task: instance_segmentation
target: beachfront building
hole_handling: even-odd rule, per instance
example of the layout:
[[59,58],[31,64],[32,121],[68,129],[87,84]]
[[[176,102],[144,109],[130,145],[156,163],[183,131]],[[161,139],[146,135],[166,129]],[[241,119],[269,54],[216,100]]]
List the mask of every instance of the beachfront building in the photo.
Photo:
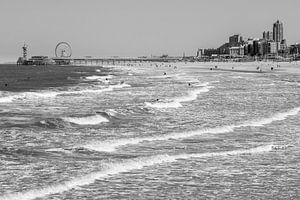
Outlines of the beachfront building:
[[203,54],[203,49],[198,48],[196,56],[196,58],[201,58]]
[[230,36],[229,39],[229,45],[230,47],[234,47],[239,46],[242,42],[243,38],[242,40],[242,36],[239,35],[241,34],[235,34],[237,35]]
[[237,47],[230,47],[229,50],[230,57],[239,57],[244,56],[244,46],[239,46]]
[[49,56],[32,56],[29,60],[28,58],[27,64],[30,65],[51,65],[56,64],[54,60],[50,58],[47,57]]
[[271,54],[276,54],[277,52],[277,42],[268,42],[268,53]]

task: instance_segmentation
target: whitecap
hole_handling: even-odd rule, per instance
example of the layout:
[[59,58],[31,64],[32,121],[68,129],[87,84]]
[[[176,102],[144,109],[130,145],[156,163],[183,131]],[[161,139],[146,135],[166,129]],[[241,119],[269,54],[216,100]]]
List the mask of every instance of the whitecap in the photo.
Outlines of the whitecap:
[[113,175],[130,171],[137,170],[150,166],[166,163],[175,162],[181,159],[185,159],[215,157],[220,157],[240,155],[247,154],[247,155],[256,154],[266,153],[272,151],[272,145],[265,145],[254,148],[239,150],[217,152],[211,153],[186,154],[174,155],[160,155],[147,157],[137,158],[129,160],[118,162],[105,164],[102,171],[96,172],[80,177],[75,178],[65,182],[38,189],[35,189],[27,191],[9,194],[5,194],[0,197],[0,200],[30,200],[47,196],[53,194],[57,193],[61,193],[81,186],[88,185],[93,183],[97,180],[106,178]]
[[106,118],[100,115],[91,115],[93,116],[77,117],[67,117],[61,118],[65,121],[76,124],[81,125],[95,125],[106,122],[108,122],[110,121]]
[[182,102],[187,102],[196,100],[199,94],[202,93],[209,92],[211,87],[212,88],[214,87],[212,86],[205,86],[205,87],[198,89],[190,91],[186,96],[185,96],[174,98],[168,101],[161,101],[153,103],[147,102],[145,102],[145,105],[149,107],[156,108],[177,108],[182,107]]
[[280,121],[284,120],[289,116],[297,115],[300,111],[300,107],[297,107],[286,112],[274,114],[273,116],[267,118],[263,118],[256,120],[249,121],[241,124],[235,125],[221,126],[221,127],[201,129],[193,131],[185,132],[169,133],[169,134],[154,136],[136,138],[120,139],[116,140],[100,141],[95,141],[84,145],[85,148],[97,151],[111,152],[116,150],[118,147],[128,145],[135,145],[144,142],[159,141],[174,139],[180,139],[192,137],[201,135],[206,134],[219,134],[233,132],[237,128],[246,127],[250,126],[251,127],[257,127],[269,124],[275,121]]
[[85,79],[90,80],[97,80],[101,81],[109,79],[112,79],[114,77],[111,75],[104,76],[100,76],[92,75],[94,76],[89,76],[85,77]]

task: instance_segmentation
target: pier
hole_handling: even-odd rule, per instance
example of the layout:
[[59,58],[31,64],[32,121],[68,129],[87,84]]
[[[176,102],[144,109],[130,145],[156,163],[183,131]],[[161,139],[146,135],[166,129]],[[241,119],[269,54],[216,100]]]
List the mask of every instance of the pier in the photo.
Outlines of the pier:
[[115,64],[133,63],[152,62],[175,62],[182,61],[182,58],[178,57],[168,57],[164,58],[156,57],[150,58],[146,57],[138,58],[118,58],[120,57],[114,58],[68,58],[54,57],[56,58],[52,58],[55,62],[56,64],[61,65],[69,65],[67,64],[74,65],[92,65]]

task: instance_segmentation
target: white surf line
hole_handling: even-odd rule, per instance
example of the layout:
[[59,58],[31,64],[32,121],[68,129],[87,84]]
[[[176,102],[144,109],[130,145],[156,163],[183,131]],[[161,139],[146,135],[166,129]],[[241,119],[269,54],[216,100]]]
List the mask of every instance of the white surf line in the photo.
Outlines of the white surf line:
[[232,156],[240,155],[245,154],[250,154],[264,153],[272,151],[273,145],[265,145],[254,148],[241,150],[226,151],[211,153],[190,154],[170,155],[162,155],[147,157],[132,159],[131,160],[118,163],[112,163],[105,165],[103,171],[101,171],[89,174],[82,177],[75,178],[71,180],[66,182],[53,185],[43,188],[26,191],[17,193],[7,194],[0,196],[0,200],[32,200],[32,199],[44,197],[48,195],[61,193],[81,186],[88,185],[93,183],[97,180],[102,179],[124,172],[141,169],[145,167],[160,164],[174,162],[178,161],[180,159],[203,158],[209,157]]
[[205,93],[210,91],[210,88],[212,88],[215,86],[205,86],[202,88],[190,91],[187,95],[188,96],[179,97],[170,99],[170,101],[168,102],[154,102],[156,103],[145,102],[145,105],[149,107],[156,108],[177,108],[182,107],[182,102],[186,102],[193,101],[197,99],[199,94],[201,93]]
[[62,119],[65,121],[76,124],[81,125],[95,125],[106,122],[108,122],[110,121],[106,118],[100,115],[90,115],[92,116],[78,117],[63,117]]
[[21,99],[25,99],[44,98],[54,98],[60,95],[69,94],[77,94],[92,93],[96,93],[109,92],[115,90],[113,89],[118,89],[126,87],[131,87],[130,85],[123,83],[124,84],[113,85],[107,86],[109,87],[104,87],[97,89],[87,89],[71,91],[50,91],[30,92],[25,92],[21,93],[13,94],[9,96],[0,96],[0,103],[10,103],[16,100]]
[[118,147],[128,145],[133,145],[138,144],[143,142],[160,141],[172,139],[182,139],[209,133],[213,134],[217,134],[233,132],[235,128],[246,127],[257,127],[272,123],[272,122],[285,120],[289,116],[297,115],[300,111],[300,107],[296,107],[286,112],[274,114],[274,115],[268,118],[264,118],[247,122],[237,125],[231,125],[213,128],[202,129],[193,131],[176,133],[164,134],[166,135],[153,136],[137,138],[132,138],[115,140],[101,141],[97,141],[93,142],[83,145],[83,147],[88,149],[97,151],[110,152],[115,151]]

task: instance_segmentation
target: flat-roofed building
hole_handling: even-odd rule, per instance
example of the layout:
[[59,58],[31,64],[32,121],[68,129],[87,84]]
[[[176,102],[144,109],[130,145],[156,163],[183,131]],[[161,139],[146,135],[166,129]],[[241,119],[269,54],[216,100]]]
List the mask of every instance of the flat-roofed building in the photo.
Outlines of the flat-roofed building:
[[237,57],[244,56],[244,46],[240,46],[236,47],[230,47],[229,49],[229,53],[231,57]]

